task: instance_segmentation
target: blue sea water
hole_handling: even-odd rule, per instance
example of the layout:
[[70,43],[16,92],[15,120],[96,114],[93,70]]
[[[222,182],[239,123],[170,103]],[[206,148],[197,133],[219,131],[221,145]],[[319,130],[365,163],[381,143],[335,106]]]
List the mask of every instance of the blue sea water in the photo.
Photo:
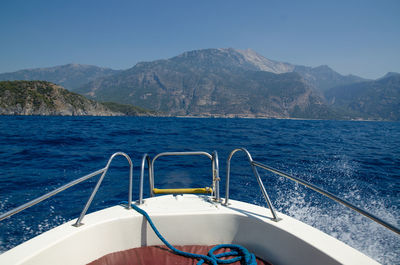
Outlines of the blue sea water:
[[[216,119],[133,117],[80,117],[0,116],[0,213],[5,212],[72,180],[104,167],[110,155],[118,151],[126,152],[134,161],[134,199],[138,198],[139,165],[143,154],[148,152],[153,158],[158,152],[173,151],[218,151],[220,160],[221,192],[224,197],[226,159],[232,148],[247,147],[255,160],[300,177],[344,198],[399,227],[400,213],[400,123],[377,122],[321,121],[250,119]],[[272,201],[276,209],[311,225],[343,241],[384,264],[400,264],[400,237],[363,217],[312,191],[283,178],[259,170]],[[97,179],[93,179],[78,185],[40,204],[0,222],[0,253],[20,243],[79,215]],[[189,157],[177,160],[166,158],[158,160],[155,169],[155,187],[198,187],[210,184],[211,179],[208,159]],[[111,167],[90,209],[94,211],[127,199],[128,175],[127,162],[122,158],[117,158]],[[232,159],[232,169],[230,197],[264,206],[263,198],[244,155],[239,153]]]

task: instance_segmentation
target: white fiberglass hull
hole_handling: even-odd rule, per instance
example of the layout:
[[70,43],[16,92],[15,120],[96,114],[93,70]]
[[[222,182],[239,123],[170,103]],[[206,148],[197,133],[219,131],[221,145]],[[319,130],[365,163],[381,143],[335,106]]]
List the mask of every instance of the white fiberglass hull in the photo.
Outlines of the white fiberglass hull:
[[[259,257],[276,265],[281,264],[378,264],[376,261],[328,235],[297,220],[280,213],[281,221],[277,222],[272,221],[268,209],[234,200],[230,200],[229,207],[209,201],[209,197],[192,195],[168,195],[146,199],[141,207],[149,214],[162,235],[173,245],[212,245],[224,243],[240,244]],[[145,219],[133,209],[128,210],[121,206],[115,206],[87,215],[83,221],[84,225],[77,227],[72,226],[74,221],[68,222],[22,244],[0,255],[0,264],[86,264],[103,256],[110,253],[143,246],[162,245],[162,243],[153,232]]]

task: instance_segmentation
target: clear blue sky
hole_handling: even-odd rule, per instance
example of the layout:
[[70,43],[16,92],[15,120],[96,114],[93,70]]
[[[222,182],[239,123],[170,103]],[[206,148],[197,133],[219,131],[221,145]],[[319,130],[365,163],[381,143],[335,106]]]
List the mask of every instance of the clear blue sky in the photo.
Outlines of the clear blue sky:
[[355,74],[369,78],[377,78],[390,71],[400,72],[400,0],[353,1],[329,0],[311,1],[301,0],[297,1],[205,0],[185,0],[181,1],[167,0],[154,1],[84,0],[77,1],[71,0],[25,0],[0,0],[0,73],[9,72],[26,68],[46,67],[71,63],[89,64],[120,69],[130,68],[138,62],[172,57],[186,51],[197,49],[230,47],[240,49],[251,48],[269,59],[310,66],[326,64],[342,74]]

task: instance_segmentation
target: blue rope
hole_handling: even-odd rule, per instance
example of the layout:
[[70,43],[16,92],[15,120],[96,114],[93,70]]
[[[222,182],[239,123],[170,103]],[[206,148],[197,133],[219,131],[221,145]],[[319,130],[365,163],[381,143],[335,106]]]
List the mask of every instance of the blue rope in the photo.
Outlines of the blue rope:
[[[233,244],[221,244],[214,247],[209,251],[208,256],[204,255],[191,253],[182,251],[176,248],[169,243],[160,233],[155,226],[149,215],[142,209],[132,203],[133,210],[134,209],[145,217],[149,223],[155,233],[163,243],[175,253],[175,254],[199,260],[197,265],[200,265],[206,262],[213,265],[222,264],[229,264],[241,260],[243,265],[257,265],[256,259],[254,254],[250,253],[247,249],[239,245]],[[214,254],[215,251],[219,249],[223,249],[228,247],[231,251],[218,254]],[[230,259],[220,259],[221,257],[236,256]]]

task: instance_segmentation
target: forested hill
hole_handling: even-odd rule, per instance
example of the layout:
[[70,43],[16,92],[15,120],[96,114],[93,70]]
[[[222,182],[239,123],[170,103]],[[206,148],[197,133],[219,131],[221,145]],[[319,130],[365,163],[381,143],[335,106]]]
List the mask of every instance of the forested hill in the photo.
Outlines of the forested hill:
[[0,115],[79,115],[102,116],[138,115],[147,113],[146,111],[129,106],[111,103],[104,104],[88,99],[81,95],[69,91],[52,83],[45,81],[0,81]]

